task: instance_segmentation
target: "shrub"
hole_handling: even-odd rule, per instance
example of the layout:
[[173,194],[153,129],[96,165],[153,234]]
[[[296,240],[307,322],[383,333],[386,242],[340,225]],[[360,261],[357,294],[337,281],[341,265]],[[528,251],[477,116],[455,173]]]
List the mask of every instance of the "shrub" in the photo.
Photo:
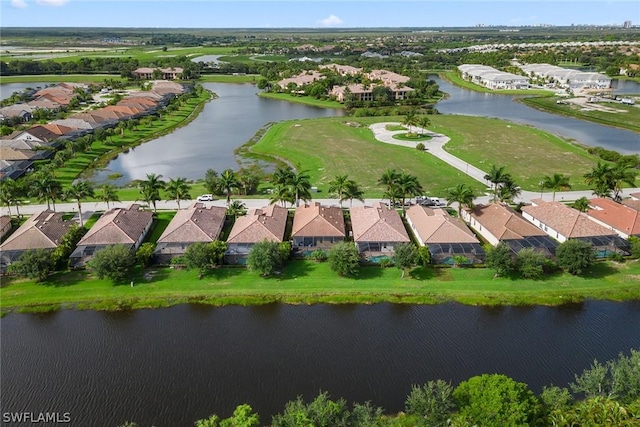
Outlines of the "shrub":
[[631,257],[635,259],[636,259],[640,258],[640,238],[635,236],[630,236],[628,240],[630,244],[630,249]]
[[114,282],[121,282],[131,273],[136,261],[135,256],[126,245],[119,244],[106,247],[106,248],[96,251],[93,257],[88,263],[89,268],[99,279],[106,278],[110,279]]
[[426,147],[425,147],[424,143],[421,142],[417,144],[415,148],[416,148],[416,150],[420,151],[424,151]]
[[138,249],[136,253],[136,260],[140,263],[142,267],[147,267],[150,265],[153,258],[153,253],[157,244],[150,242],[144,242]]
[[406,413],[419,416],[419,426],[432,426],[436,427],[441,426],[447,426],[449,417],[455,406],[453,399],[453,387],[448,383],[442,380],[430,381],[421,387],[414,384],[410,393],[405,402]]
[[323,250],[317,249],[312,252],[309,256],[309,258],[317,262],[323,262],[327,260],[328,256],[327,252]]
[[330,264],[330,268],[342,276],[358,276],[360,265],[360,257],[358,251],[353,242],[340,242],[332,247],[329,253],[328,259]]
[[493,269],[496,277],[500,276],[504,276],[510,273],[515,268],[510,247],[504,243],[500,243],[495,247],[488,247],[486,251],[486,258],[485,263],[487,267]]
[[265,277],[273,274],[277,268],[281,266],[283,261],[282,254],[279,243],[264,240],[255,244],[251,249],[248,255],[247,262],[248,267],[252,270],[257,271],[260,275]]
[[8,270],[11,273],[23,277],[38,281],[42,281],[50,274],[54,267],[54,261],[49,250],[41,249],[37,249],[24,252],[17,261],[9,265]]
[[593,246],[591,243],[574,239],[569,239],[559,245],[556,250],[556,258],[560,267],[566,271],[573,275],[579,275],[595,261],[595,251]]
[[519,251],[516,257],[516,267],[521,276],[526,279],[539,279],[545,272],[544,268],[547,263],[546,257],[541,253],[532,248],[524,248]]
[[380,260],[379,265],[382,268],[389,268],[395,265],[392,259],[388,258],[384,258]]

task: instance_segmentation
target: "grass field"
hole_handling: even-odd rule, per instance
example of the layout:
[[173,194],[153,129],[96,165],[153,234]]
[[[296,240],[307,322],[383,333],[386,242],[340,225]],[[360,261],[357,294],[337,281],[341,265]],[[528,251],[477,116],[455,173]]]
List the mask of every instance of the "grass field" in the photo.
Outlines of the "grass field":
[[603,102],[598,104],[618,110],[624,110],[624,112],[609,112],[594,110],[585,110],[581,107],[573,104],[557,104],[558,97],[536,97],[532,98],[524,98],[519,101],[531,107],[552,113],[573,117],[594,122],[600,124],[617,127],[630,130],[636,132],[640,132],[640,108],[615,102]]
[[[368,198],[382,196],[383,190],[376,182],[387,168],[410,172],[418,178],[427,194],[442,194],[446,189],[454,187],[459,183],[465,183],[478,190],[484,189],[481,184],[427,153],[404,147],[387,144],[377,141],[366,125],[382,120],[394,121],[388,118],[370,118],[357,120],[349,118],[324,118],[320,119],[286,121],[274,125],[260,141],[252,148],[252,152],[290,161],[297,169],[308,171],[313,185],[318,187],[322,197],[327,197],[328,183],[338,174],[346,174],[360,184]],[[353,123],[359,124],[354,128]]]
[[309,105],[318,107],[327,108],[333,108],[344,109],[344,104],[336,101],[330,100],[322,100],[307,96],[294,96],[290,94],[282,93],[264,92],[260,92],[259,96],[266,98],[273,99]]
[[64,308],[104,309],[151,308],[191,302],[219,305],[235,304],[248,305],[273,302],[296,303],[373,303],[385,301],[401,303],[436,303],[452,301],[476,305],[528,305],[535,304],[554,305],[591,299],[627,300],[640,298],[640,263],[630,261],[623,264],[597,263],[581,277],[560,273],[537,280],[494,278],[491,270],[480,268],[415,268],[403,279],[398,268],[363,267],[358,278],[344,278],[331,271],[327,262],[318,264],[310,261],[290,261],[278,276],[266,279],[244,268],[222,268],[211,270],[200,280],[196,271],[175,270],[168,268],[150,268],[144,272],[139,268],[132,278],[135,286],[130,288],[128,279],[124,285],[114,285],[111,281],[97,279],[86,271],[56,273],[43,283],[7,278],[0,289],[0,307],[4,313],[11,311],[34,311]]
[[[299,169],[309,171],[313,185],[323,191],[327,191],[327,183],[337,174],[347,174],[362,185],[368,197],[381,197],[383,189],[375,183],[387,168],[407,171],[417,176],[427,193],[440,194],[460,183],[465,183],[478,190],[485,190],[481,184],[432,156],[409,148],[389,145],[376,141],[367,126],[372,123],[382,121],[402,121],[401,117],[371,118],[330,118],[290,121],[277,124],[252,148],[253,152],[289,161]],[[539,191],[538,183],[545,174],[561,173],[574,177],[571,181],[575,190],[588,188],[581,178],[597,162],[597,158],[588,154],[583,148],[568,143],[559,138],[537,129],[495,119],[467,116],[443,115],[432,115],[430,130],[447,135],[452,138],[446,146],[448,151],[482,170],[488,171],[492,164],[504,165],[521,187],[526,190]],[[360,127],[348,126],[356,122]]]

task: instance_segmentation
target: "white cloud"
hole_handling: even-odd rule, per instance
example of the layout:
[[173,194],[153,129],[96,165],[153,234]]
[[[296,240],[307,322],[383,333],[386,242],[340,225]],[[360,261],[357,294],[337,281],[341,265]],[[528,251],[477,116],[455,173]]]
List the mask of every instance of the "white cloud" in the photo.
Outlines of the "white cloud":
[[70,1],[68,0],[36,0],[36,3],[40,5],[47,6],[56,6],[56,7],[65,5]]
[[11,6],[15,8],[26,8],[27,6],[27,2],[26,4],[25,0],[11,0]]
[[326,27],[334,26],[339,25],[343,23],[343,20],[336,16],[332,14],[326,18],[319,21],[318,22],[319,25]]

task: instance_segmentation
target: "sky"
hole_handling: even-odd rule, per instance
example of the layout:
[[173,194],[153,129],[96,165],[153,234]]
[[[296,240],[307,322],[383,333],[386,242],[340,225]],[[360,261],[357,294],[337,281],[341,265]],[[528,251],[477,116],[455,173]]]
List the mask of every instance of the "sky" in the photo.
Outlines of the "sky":
[[270,1],[266,0],[60,0],[0,0],[0,27],[133,27],[156,28],[351,28],[374,27],[467,27],[481,25],[529,26],[534,25],[620,25],[631,20],[633,25],[640,25],[640,0],[540,0],[536,1],[518,0],[491,1],[487,0],[299,0]]

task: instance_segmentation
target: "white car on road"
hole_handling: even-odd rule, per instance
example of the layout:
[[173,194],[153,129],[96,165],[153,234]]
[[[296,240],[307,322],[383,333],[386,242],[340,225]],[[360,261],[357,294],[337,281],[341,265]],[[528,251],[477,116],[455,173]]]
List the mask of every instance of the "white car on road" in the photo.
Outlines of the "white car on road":
[[197,201],[213,201],[214,199],[212,195],[210,194],[205,194],[197,197]]

